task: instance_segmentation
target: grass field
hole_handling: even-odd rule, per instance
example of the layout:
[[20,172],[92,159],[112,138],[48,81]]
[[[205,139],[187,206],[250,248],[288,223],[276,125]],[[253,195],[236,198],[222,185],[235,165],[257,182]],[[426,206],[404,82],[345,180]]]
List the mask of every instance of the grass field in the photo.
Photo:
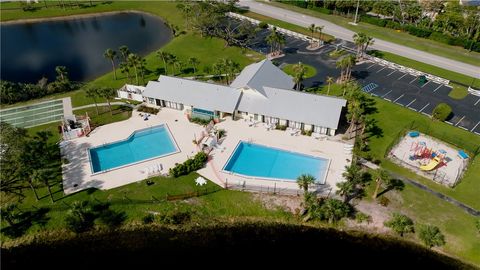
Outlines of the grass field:
[[[316,75],[317,72],[315,68],[312,66],[306,64],[302,64],[305,66],[306,70],[304,77],[305,78],[310,78]],[[282,69],[284,72],[291,76],[295,76],[294,67],[297,64],[287,64],[289,65],[285,65]]]
[[475,52],[471,52],[461,47],[452,46],[427,39],[416,37],[404,32],[398,32],[392,29],[377,26],[361,22],[356,26],[351,25],[352,19],[350,19],[339,16],[324,14],[311,10],[305,9],[290,5],[270,1],[263,3],[294,11],[329,21],[343,27],[356,32],[363,32],[373,37],[398,44],[444,57],[473,65],[480,66],[480,53]]
[[99,106],[98,109],[99,113],[97,116],[95,107],[86,108],[86,109],[75,110],[73,114],[79,115],[83,115],[87,112],[91,120],[91,126],[99,126],[126,120],[130,118],[132,114],[132,108],[127,106],[119,105],[112,105],[112,116],[110,113],[108,106]]

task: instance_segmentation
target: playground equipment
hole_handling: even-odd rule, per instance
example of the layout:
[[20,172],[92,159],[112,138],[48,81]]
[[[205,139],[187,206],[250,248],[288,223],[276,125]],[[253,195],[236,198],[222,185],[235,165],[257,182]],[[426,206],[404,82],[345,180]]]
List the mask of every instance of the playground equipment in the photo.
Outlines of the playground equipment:
[[421,165],[420,168],[421,170],[426,171],[430,171],[436,168],[442,161],[442,160],[439,156],[435,156],[427,165]]

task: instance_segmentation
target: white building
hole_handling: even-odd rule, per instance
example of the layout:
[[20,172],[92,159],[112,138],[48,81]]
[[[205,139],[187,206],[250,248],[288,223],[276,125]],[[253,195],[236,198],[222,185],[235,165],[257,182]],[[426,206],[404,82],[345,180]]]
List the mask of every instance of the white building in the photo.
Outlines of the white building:
[[283,125],[294,128],[334,136],[337,129],[342,109],[346,104],[346,100],[334,97],[312,94],[291,90],[294,85],[293,79],[268,60],[262,61],[245,67],[236,79],[228,86],[180,78],[161,75],[158,80],[149,82],[142,94],[148,105],[156,107],[166,107],[184,111],[190,117],[195,117],[207,119],[219,119],[229,116],[235,119],[241,118],[265,123]]

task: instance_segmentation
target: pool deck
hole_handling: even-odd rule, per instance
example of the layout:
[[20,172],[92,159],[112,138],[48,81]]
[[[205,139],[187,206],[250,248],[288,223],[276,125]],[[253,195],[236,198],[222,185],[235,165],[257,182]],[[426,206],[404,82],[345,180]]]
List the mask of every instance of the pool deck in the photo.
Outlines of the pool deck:
[[[161,162],[163,169],[162,173],[167,173],[169,168],[174,167],[175,163],[181,163],[198,152],[198,147],[191,140],[201,138],[204,127],[189,122],[183,112],[167,108],[163,108],[157,115],[152,115],[148,121],[144,121],[142,117],[138,116],[138,111],[133,111],[131,119],[99,127],[92,132],[89,137],[83,137],[72,140],[62,145],[62,152],[69,162],[63,166],[63,184],[65,193],[70,194],[91,187],[102,189],[109,189],[140,181],[149,177],[143,172],[146,168]],[[327,172],[326,183],[312,188],[321,192],[331,192],[336,190],[336,183],[343,180],[342,174],[345,166],[350,164],[352,154],[344,150],[344,145],[339,136],[330,137],[326,140],[318,140],[312,137],[300,135],[296,136],[285,131],[275,130],[268,131],[261,123],[254,127],[249,127],[247,122],[242,120],[234,121],[229,118],[214,126],[219,129],[225,129],[227,135],[220,145],[224,150],[216,149],[211,152],[212,157],[205,168],[199,170],[198,173],[223,187],[241,184],[252,186],[290,190],[298,190],[298,186],[295,181],[271,181],[235,175],[222,171],[225,164],[240,140],[247,141],[267,146],[324,158],[330,159],[330,164]],[[124,139],[131,135],[136,130],[142,129],[166,123],[181,152],[155,159],[92,175],[89,159],[87,152],[89,148]]]

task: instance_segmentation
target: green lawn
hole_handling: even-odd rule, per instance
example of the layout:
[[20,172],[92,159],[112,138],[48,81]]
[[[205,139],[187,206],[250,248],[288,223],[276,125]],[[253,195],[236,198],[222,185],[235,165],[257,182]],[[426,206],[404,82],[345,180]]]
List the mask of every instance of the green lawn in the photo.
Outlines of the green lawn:
[[[476,79],[472,77],[444,69],[417,61],[407,58],[386,52],[373,51],[372,54],[378,57],[404,66],[409,67],[447,79],[453,81],[461,83],[467,85],[473,85],[474,88],[480,88],[480,80]],[[456,85],[457,88],[461,86]]]
[[[305,66],[306,70],[304,77],[305,78],[310,78],[316,75],[317,72],[315,68],[312,66],[306,64],[302,64]],[[288,64],[283,67],[282,70],[289,75],[294,76],[295,76],[294,67],[297,64]]]
[[343,27],[356,32],[363,32],[373,37],[423,51],[473,65],[480,66],[480,53],[475,52],[471,52],[461,47],[452,46],[427,39],[415,37],[407,33],[401,32],[391,29],[360,22],[357,26],[351,25],[352,19],[345,18],[340,16],[324,14],[311,10],[301,8],[294,6],[271,1],[267,2],[262,1],[262,3],[271,5],[287,9],[329,21]]
[[[150,212],[164,213],[164,212],[177,207],[190,209],[194,213],[194,217],[197,221],[216,219],[228,219],[234,217],[245,217],[277,219],[288,219],[292,215],[280,209],[266,209],[261,202],[254,200],[252,194],[243,192],[226,190],[209,181],[206,186],[200,187],[196,186],[194,180],[199,176],[195,172],[175,179],[158,177],[151,178],[155,184],[147,185],[145,181],[134,183],[106,191],[100,190],[86,190],[68,196],[64,196],[58,181],[51,187],[56,201],[52,204],[45,187],[40,187],[38,191],[41,198],[39,202],[35,201],[32,190],[26,190],[26,197],[19,207],[22,211],[33,210],[43,207],[50,209],[46,215],[48,222],[44,225],[35,224],[26,231],[26,235],[34,234],[39,230],[51,230],[65,228],[64,220],[66,212],[74,201],[87,200],[93,202],[110,202],[112,209],[125,212],[127,216],[127,222],[141,222],[142,218]],[[165,201],[167,195],[178,195],[197,191],[209,193],[190,200],[191,202]],[[2,219],[2,227],[7,226]]]
[[[480,254],[480,243],[479,239],[480,235],[476,233],[474,223],[476,218],[468,214],[456,206],[442,200],[429,193],[423,191],[416,187],[406,184],[405,188],[401,191],[390,191],[384,194],[391,202],[388,207],[392,211],[400,212],[405,214],[413,219],[415,223],[430,224],[438,226],[446,238],[447,244],[440,249],[449,254],[478,265],[480,264],[480,257],[476,254]],[[367,200],[372,202],[371,195],[376,185],[371,184],[367,190]],[[409,234],[404,237],[416,240],[416,236]]]
[[[311,31],[307,28],[279,20],[266,16],[256,13],[250,11],[242,13],[242,15],[261,21],[265,22],[269,24],[273,25],[292,31],[303,34],[308,36],[312,35]],[[323,33],[321,39],[327,41],[331,41],[335,39],[335,37],[331,35]],[[318,37],[318,34],[315,34],[315,37]]]
[[30,136],[34,136],[37,132],[45,131],[47,132],[51,132],[52,136],[49,141],[53,143],[59,142],[61,138],[61,134],[59,133],[58,126],[60,125],[60,121],[56,122],[33,127],[27,129],[28,133]]
[[99,126],[126,120],[130,118],[132,114],[132,108],[128,106],[120,105],[112,105],[112,113],[111,115],[108,106],[99,106],[98,108],[99,114],[97,114],[95,107],[86,108],[86,109],[75,110],[73,114],[80,115],[85,115],[86,112],[91,120],[91,126]]

